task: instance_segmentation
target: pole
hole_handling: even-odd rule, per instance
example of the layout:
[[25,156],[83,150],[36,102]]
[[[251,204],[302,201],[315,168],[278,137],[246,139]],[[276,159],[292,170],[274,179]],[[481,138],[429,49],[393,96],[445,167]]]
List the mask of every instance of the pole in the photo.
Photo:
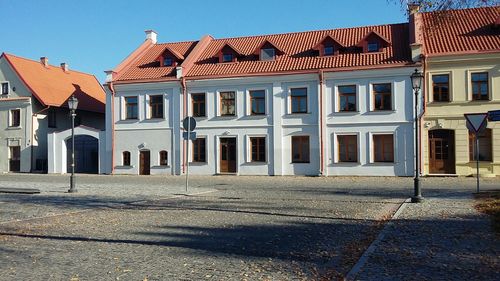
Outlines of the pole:
[[477,179],[477,192],[478,194],[480,190],[479,185],[479,137],[479,133],[477,132],[475,133],[476,141],[476,159]]
[[189,158],[190,160],[189,154],[189,150],[190,130],[190,119],[188,116],[188,123],[187,134],[186,157],[186,175],[185,190],[186,196],[188,193],[188,187],[189,169]]
[[419,123],[418,108],[418,89],[415,89],[415,145],[415,166],[414,189],[414,196],[410,199],[414,203],[418,203],[423,201],[423,198],[421,194],[420,171],[420,163],[419,158],[420,148],[419,127],[420,127]]
[[74,131],[74,126],[75,112],[72,108],[71,114],[72,120],[72,129],[71,133],[72,137],[72,153],[71,157],[72,161],[71,166],[70,187],[70,188],[68,192],[71,193],[77,192],[76,188],[75,187],[75,181],[74,177],[75,169],[75,150]]

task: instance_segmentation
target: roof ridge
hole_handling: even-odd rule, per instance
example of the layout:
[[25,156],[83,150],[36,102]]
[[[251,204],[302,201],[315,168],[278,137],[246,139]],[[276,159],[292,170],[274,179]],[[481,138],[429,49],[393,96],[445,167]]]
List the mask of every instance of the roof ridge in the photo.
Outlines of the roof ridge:
[[442,13],[448,13],[462,11],[478,10],[482,9],[486,10],[491,9],[495,9],[500,10],[500,6],[485,6],[481,7],[474,7],[466,8],[452,9],[441,11],[434,11],[424,12],[420,12],[420,14],[425,14]]
[[[10,54],[5,52],[2,54],[5,54],[7,56],[14,57],[18,59],[22,59],[33,63],[40,63],[39,61],[23,57],[16,55]],[[68,69],[67,73],[68,72],[72,72],[79,73],[84,75],[93,76],[95,77],[95,75],[90,73],[85,72],[73,69]],[[58,69],[60,69],[62,70],[60,66],[57,66],[52,64],[48,64],[48,66]]]

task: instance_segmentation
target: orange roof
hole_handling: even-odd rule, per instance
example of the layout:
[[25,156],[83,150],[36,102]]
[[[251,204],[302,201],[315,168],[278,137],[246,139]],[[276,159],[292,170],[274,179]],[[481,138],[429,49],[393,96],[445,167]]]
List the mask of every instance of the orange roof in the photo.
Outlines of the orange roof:
[[15,56],[4,52],[0,58],[4,57],[20,78],[30,90],[37,100],[45,106],[66,107],[68,98],[75,94],[79,101],[78,109],[102,113],[105,113],[105,93],[102,87],[98,81],[93,75],[71,70],[65,72],[61,67],[49,65],[46,68],[41,62]]
[[498,20],[500,16],[500,6],[495,7],[477,8],[439,12],[421,13],[423,26],[422,28],[425,53],[431,55],[444,55],[466,53],[489,52],[500,52],[500,29],[494,25]]
[[[197,51],[190,53],[200,41],[160,44],[156,44],[146,52],[118,77],[115,81],[129,82],[175,80],[175,69],[171,67],[161,67],[156,58],[168,47],[184,55],[187,61],[194,61],[194,65],[182,74],[187,78],[237,76],[266,74],[271,73],[296,72],[340,68],[351,69],[364,68],[391,67],[412,64],[409,47],[409,27],[407,23],[397,24],[326,30],[269,35],[216,39],[209,37],[204,42],[204,47]],[[373,32],[392,43],[381,52],[371,53],[363,53],[356,46],[360,41]],[[348,49],[335,56],[319,57],[314,49],[326,36],[330,36]],[[282,54],[272,61],[260,61],[255,55],[255,50],[267,42],[271,42]],[[243,55],[237,62],[218,63],[217,54],[225,45],[229,45]]]

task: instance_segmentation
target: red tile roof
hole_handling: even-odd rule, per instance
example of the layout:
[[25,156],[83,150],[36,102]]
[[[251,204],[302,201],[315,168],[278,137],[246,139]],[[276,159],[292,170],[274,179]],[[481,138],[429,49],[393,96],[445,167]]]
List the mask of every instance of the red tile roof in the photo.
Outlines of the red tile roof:
[[92,75],[72,70],[65,72],[61,67],[49,65],[46,68],[41,62],[19,57],[9,54],[3,53],[0,58],[5,58],[20,78],[30,90],[40,103],[45,106],[66,107],[68,98],[74,94],[79,100],[78,109],[101,113],[105,113],[105,103],[106,99],[104,90],[98,80]]
[[443,12],[433,12],[421,14],[423,25],[422,29],[424,46],[424,53],[431,55],[444,55],[466,53],[489,52],[500,52],[500,28],[494,27],[495,23],[500,18],[500,6],[495,7],[477,8],[458,10],[454,10]]
[[[167,47],[175,50],[186,57],[185,61],[194,62],[191,68],[184,69],[183,75],[187,78],[237,76],[272,73],[308,71],[322,69],[382,67],[400,66],[412,63],[410,55],[408,38],[409,26],[404,23],[397,24],[326,30],[233,38],[215,39],[208,36],[197,42],[187,42],[160,44],[155,45],[147,51],[121,75],[115,81],[129,82],[175,80],[175,69],[171,67],[161,67],[155,60]],[[364,38],[373,32],[392,43],[381,52],[371,53],[363,53],[356,48],[357,44]],[[314,49],[326,36],[330,36],[346,47],[346,51],[334,56],[319,57]],[[267,41],[284,53],[272,61],[259,61],[254,52]],[[225,45],[229,45],[244,56],[236,62],[218,63],[217,54]],[[193,48],[203,40],[204,47],[200,48],[190,54]]]

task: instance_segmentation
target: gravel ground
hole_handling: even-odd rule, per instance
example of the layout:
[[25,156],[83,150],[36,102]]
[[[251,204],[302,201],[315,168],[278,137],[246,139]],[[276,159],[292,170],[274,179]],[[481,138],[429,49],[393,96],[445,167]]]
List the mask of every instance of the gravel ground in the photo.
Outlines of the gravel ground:
[[[41,189],[43,193],[36,195],[0,194],[0,280],[278,280],[325,280],[338,278],[346,274],[383,227],[385,222],[411,193],[412,179],[405,178],[240,177],[234,176],[191,177],[190,196],[178,195],[184,192],[184,177],[78,176],[78,194],[66,194],[68,176],[44,175],[0,175],[0,187],[28,187]],[[462,206],[471,200],[467,196],[473,189],[474,179],[434,178],[424,180],[424,195],[432,198],[421,205],[409,206],[406,211],[433,204],[434,200],[449,200],[453,206]],[[360,277],[367,279],[409,279],[390,269],[386,260],[377,266],[387,267],[387,275],[378,275],[375,255],[362,270]],[[434,220],[433,215],[422,211],[420,219],[431,235],[424,235],[428,239],[438,237],[431,228],[436,224],[450,221],[449,217]],[[484,188],[497,188],[497,179],[484,180]],[[440,248],[432,248],[441,256],[448,257],[455,249],[442,253]],[[382,254],[383,258],[397,258],[401,252]],[[414,239],[415,232],[406,234],[404,241]],[[464,247],[462,254],[476,261],[468,253]],[[386,237],[388,242],[400,235]],[[480,224],[472,227],[482,227],[487,229],[487,225]],[[494,244],[494,249],[498,255],[498,244]],[[432,197],[446,194],[445,198]],[[402,228],[412,228],[401,224]]]

